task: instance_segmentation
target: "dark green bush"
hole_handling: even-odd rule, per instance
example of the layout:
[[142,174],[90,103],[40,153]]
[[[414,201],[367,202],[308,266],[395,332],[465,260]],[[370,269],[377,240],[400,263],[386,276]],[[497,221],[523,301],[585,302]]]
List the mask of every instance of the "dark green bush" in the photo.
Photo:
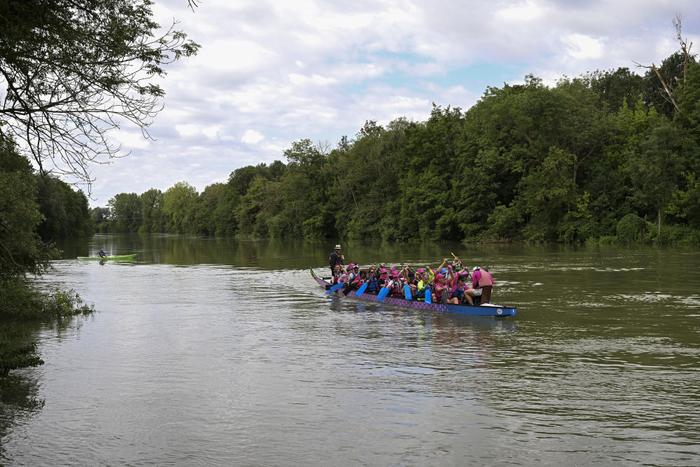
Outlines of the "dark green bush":
[[634,213],[628,213],[618,221],[616,228],[617,241],[627,243],[644,241],[648,239],[648,231],[646,222]]

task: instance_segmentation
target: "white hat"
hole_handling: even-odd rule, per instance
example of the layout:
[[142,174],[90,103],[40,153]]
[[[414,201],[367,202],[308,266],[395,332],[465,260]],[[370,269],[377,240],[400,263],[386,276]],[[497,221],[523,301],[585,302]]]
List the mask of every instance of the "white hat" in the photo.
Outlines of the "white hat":
[[336,244],[335,247],[336,250],[340,250],[341,249],[341,245],[340,244]]
[[479,266],[475,266],[472,270],[473,271],[479,270],[480,269]]

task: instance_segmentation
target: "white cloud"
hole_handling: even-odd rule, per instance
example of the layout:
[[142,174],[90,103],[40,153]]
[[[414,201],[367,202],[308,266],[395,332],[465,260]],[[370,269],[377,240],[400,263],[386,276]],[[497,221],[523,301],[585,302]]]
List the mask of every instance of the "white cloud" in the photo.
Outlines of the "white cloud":
[[576,60],[595,59],[602,57],[604,45],[601,39],[597,39],[583,34],[574,33],[566,35],[563,39],[564,44],[566,45],[569,56]]
[[241,138],[241,142],[251,145],[255,145],[261,141],[265,138],[263,134],[257,131],[249,129],[250,130],[246,130]]
[[121,145],[122,148],[126,150],[140,150],[147,149],[150,145],[150,141],[143,133],[139,131],[117,130],[110,136],[114,141]]
[[496,19],[511,23],[525,22],[532,21],[539,18],[543,15],[543,9],[541,5],[536,2],[528,0],[529,1],[515,3],[496,11],[495,16]]

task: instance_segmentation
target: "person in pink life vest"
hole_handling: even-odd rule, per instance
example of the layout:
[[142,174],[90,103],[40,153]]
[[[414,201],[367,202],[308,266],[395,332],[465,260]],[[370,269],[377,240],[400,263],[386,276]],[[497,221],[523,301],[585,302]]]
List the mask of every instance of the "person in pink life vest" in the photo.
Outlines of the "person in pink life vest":
[[472,287],[465,292],[471,297],[481,297],[481,303],[489,303],[491,298],[492,290],[494,283],[493,277],[487,269],[483,269],[478,266],[473,268],[472,277]]

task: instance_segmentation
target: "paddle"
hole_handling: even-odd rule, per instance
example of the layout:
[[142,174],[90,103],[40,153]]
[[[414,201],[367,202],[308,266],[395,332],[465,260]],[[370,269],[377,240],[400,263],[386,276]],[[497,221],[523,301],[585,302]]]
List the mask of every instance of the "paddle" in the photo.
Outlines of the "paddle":
[[365,292],[368,287],[369,283],[367,282],[365,282],[365,283],[361,285],[359,289],[355,292],[355,295],[359,297],[360,296],[365,293]]
[[407,284],[406,283],[403,287],[404,296],[406,300],[411,301],[412,299],[412,295],[410,286]]
[[377,301],[379,302],[383,302],[386,297],[389,293],[390,289],[389,287],[383,287],[380,291],[377,296]]
[[425,303],[430,304],[432,304],[432,296],[431,289],[427,287],[426,286],[425,297]]
[[454,259],[456,264],[460,267],[462,267],[464,266],[461,259],[458,257],[452,252],[450,252]]
[[325,292],[328,294],[334,293],[338,290],[344,286],[344,283],[340,282],[331,287]]

